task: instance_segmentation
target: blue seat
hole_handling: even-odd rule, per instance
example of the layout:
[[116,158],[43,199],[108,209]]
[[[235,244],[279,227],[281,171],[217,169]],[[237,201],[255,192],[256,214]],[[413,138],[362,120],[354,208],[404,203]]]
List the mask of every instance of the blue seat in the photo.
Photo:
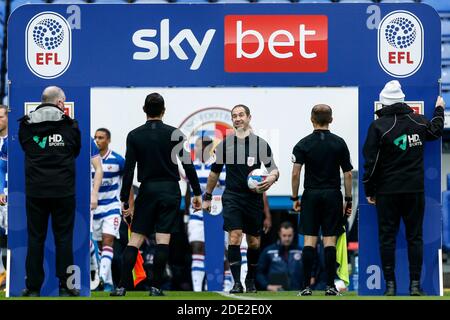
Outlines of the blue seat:
[[441,73],[442,89],[445,90],[450,90],[450,66],[443,66],[442,69]]
[[339,3],[373,3],[373,1],[371,0],[340,0]]
[[137,0],[133,3],[154,3],[167,4],[168,2],[169,1],[161,0]]
[[256,2],[261,3],[293,3],[289,0],[259,0]]
[[19,7],[23,5],[30,4],[44,4],[46,3],[45,0],[15,0],[11,1],[10,13],[11,13]]
[[423,3],[427,4],[435,8],[435,10],[439,12],[439,11],[446,12],[444,11],[450,12],[450,1],[444,0],[422,0],[422,4]]
[[445,40],[445,38],[450,38],[450,19],[444,18],[442,19],[441,20],[441,30],[442,36]]
[[413,3],[418,1],[412,0],[382,0],[381,3]]
[[332,3],[332,1],[330,0],[300,0],[300,3]]
[[206,0],[177,0],[173,2],[180,3],[208,3],[208,1]]
[[450,64],[450,42],[443,42],[441,45],[441,54],[443,62],[443,64],[447,64],[446,65]]
[[87,1],[79,0],[55,0],[51,3],[56,4],[85,4],[86,2]]
[[[446,108],[447,111],[449,108],[448,104],[450,101],[450,93],[448,90],[447,92],[443,92],[442,95],[443,98],[447,105]],[[447,190],[450,191],[450,172],[447,176]]]
[[213,2],[216,3],[231,3],[229,4],[244,3],[242,4],[250,3],[250,1],[248,0],[220,0]]
[[102,4],[100,3],[109,4],[125,4],[128,2],[125,0],[95,0],[94,3],[95,3]]

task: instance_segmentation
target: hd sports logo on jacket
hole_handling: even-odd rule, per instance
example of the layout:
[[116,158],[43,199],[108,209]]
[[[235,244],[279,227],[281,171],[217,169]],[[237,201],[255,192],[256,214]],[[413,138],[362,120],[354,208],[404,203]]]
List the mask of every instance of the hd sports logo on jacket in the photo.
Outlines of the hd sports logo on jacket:
[[48,144],[48,147],[64,147],[65,145],[62,135],[58,134],[54,134],[47,137],[44,137],[34,136],[33,139],[36,142],[40,148],[45,149]]
[[408,134],[403,134],[394,140],[394,144],[402,150],[405,151],[409,145],[410,148],[418,146],[422,146],[422,142],[418,134],[406,135]]
[[38,14],[31,19],[26,28],[25,35],[25,55],[27,66],[36,76],[46,79],[52,79],[61,76],[68,68],[71,62],[72,50],[71,29],[66,19],[57,13],[51,12],[44,12]]

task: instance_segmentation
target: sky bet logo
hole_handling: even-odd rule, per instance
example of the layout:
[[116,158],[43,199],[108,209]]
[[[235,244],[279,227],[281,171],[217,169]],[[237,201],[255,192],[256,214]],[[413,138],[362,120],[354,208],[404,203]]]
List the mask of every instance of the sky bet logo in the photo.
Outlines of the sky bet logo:
[[181,46],[181,43],[186,40],[194,52],[194,56],[189,70],[196,70],[200,67],[215,33],[216,29],[210,29],[198,40],[191,29],[183,29],[174,35],[173,30],[172,33],[173,37],[171,37],[170,30],[170,19],[164,19],[160,22],[159,37],[159,43],[149,40],[149,38],[155,38],[158,34],[158,29],[142,29],[135,32],[132,38],[133,44],[138,47],[146,50],[133,53],[133,60],[151,60],[157,58],[159,54],[160,60],[168,60],[172,51],[179,60],[188,60],[190,59]]
[[[326,16],[320,15],[250,15],[246,16],[229,15],[224,18],[225,72],[326,72],[328,68],[328,20]],[[169,19],[162,19],[159,25],[159,29],[139,29],[132,36],[132,43],[139,49],[133,53],[133,60],[151,60],[155,59],[168,60],[174,57],[178,59],[190,61],[190,70],[199,70],[216,33],[216,29],[208,29],[200,34],[194,34],[191,29],[174,30]]]
[[328,68],[328,21],[327,16],[321,15],[228,15],[225,19],[225,72],[326,72]]
[[41,78],[48,79],[56,78],[63,74],[68,68],[71,62],[71,30],[68,23],[65,18],[58,14],[53,12],[43,12],[33,17],[28,24],[26,30],[26,61],[29,68],[35,75]]

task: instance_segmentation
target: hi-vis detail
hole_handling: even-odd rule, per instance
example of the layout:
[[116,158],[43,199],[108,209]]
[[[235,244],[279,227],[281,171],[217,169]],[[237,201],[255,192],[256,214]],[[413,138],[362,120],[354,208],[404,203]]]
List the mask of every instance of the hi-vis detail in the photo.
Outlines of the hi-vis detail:
[[56,78],[62,75],[68,68],[71,62],[72,49],[71,34],[71,29],[66,19],[57,13],[51,12],[44,12],[38,14],[31,19],[26,28],[25,41],[25,51],[26,61],[29,68],[35,75],[41,78],[48,79]]
[[413,14],[407,11],[398,10],[400,11],[394,11],[385,16],[381,22],[378,31],[378,60],[380,65],[386,73],[392,76],[400,78],[409,77],[419,70],[422,64],[424,57],[424,33],[421,21]]
[[190,70],[195,70],[199,69],[205,56],[211,42],[216,31],[215,29],[208,29],[200,43],[194,34],[191,29],[183,29],[176,34],[173,38],[170,38],[170,19],[164,19],[160,21],[159,38],[159,43],[147,40],[146,38],[153,38],[158,36],[158,29],[141,29],[136,31],[132,37],[133,44],[139,48],[147,50],[145,51],[136,51],[133,55],[133,60],[151,60],[160,55],[160,60],[168,60],[170,57],[170,52],[172,49],[177,58],[181,60],[189,60],[188,56],[181,46],[181,43],[186,40],[195,54],[195,56],[190,66]]
[[422,146],[422,143],[418,134],[407,135],[405,134],[394,140],[394,144],[404,151],[407,149],[409,143],[409,147]]

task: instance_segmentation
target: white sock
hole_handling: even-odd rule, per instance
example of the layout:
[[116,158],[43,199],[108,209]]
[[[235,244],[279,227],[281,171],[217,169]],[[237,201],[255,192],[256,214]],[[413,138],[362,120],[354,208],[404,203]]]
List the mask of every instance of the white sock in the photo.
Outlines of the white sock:
[[6,271],[3,263],[3,251],[5,251],[5,252],[7,251],[2,248],[0,248],[0,274],[4,273]]
[[103,246],[102,251],[100,266],[100,270],[99,275],[101,279],[103,279],[104,283],[113,285],[112,284],[112,280],[111,265],[113,257],[113,248],[109,246]]
[[193,254],[192,257],[191,273],[194,293],[195,292],[200,292],[202,291],[202,287],[205,274],[205,268],[204,263],[205,255]]
[[241,248],[241,258],[242,256],[241,265],[241,282],[245,290],[245,281],[247,274],[248,269],[247,260],[247,249],[245,248]]
[[224,291],[230,291],[233,285],[233,278],[230,270],[225,270],[224,275]]
[[90,269],[91,271],[96,270],[98,270],[98,263],[95,251],[95,248],[93,243],[91,239],[90,244]]

